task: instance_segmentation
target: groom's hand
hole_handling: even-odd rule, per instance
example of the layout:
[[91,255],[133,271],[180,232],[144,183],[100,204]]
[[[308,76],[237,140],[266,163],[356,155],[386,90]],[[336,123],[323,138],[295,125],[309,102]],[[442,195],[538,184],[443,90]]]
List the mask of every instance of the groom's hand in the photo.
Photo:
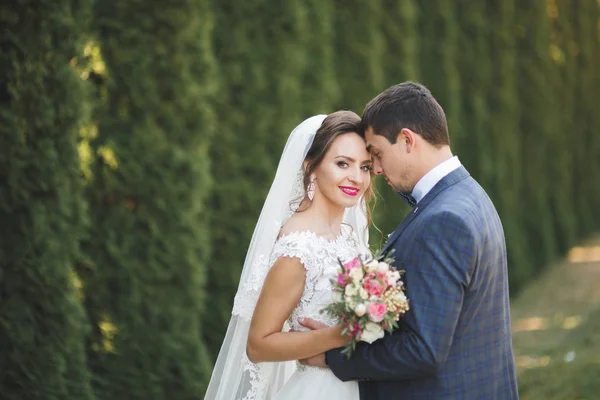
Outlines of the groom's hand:
[[[317,367],[326,368],[327,366],[325,362],[325,354],[321,353],[312,357],[300,360],[299,361],[302,365]],[[301,325],[312,330],[316,330],[329,328],[328,326],[320,322],[313,320],[309,318],[303,318],[299,319],[300,326]]]
[[342,326],[338,325],[331,327],[328,326],[323,323],[313,320],[309,318],[300,318],[299,321],[300,325],[301,325],[312,330],[328,329],[328,335],[334,343],[335,342],[337,347],[341,347],[344,346],[351,341],[352,337],[350,335],[346,335],[342,334]]
[[[301,318],[299,321],[300,325],[313,330],[329,329],[334,340],[340,347],[345,345],[352,338],[347,335],[342,335],[340,326],[330,327],[320,322],[313,320],[309,318]],[[327,368],[325,353],[321,353],[312,357],[300,360],[298,361],[303,365],[316,367]]]
[[300,360],[298,361],[302,364],[306,366],[311,366],[316,367],[327,368],[327,365],[325,361],[325,353],[321,353],[312,357]]
[[309,318],[300,318],[298,322],[303,326],[312,330],[317,330],[327,328],[329,327],[323,323],[314,320]]

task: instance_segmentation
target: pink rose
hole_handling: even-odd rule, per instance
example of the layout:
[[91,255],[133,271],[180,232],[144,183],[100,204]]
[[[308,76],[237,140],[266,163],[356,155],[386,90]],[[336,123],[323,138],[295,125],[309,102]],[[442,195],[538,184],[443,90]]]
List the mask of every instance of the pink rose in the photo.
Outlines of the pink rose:
[[352,337],[356,337],[360,332],[360,326],[357,320],[351,326],[350,324],[348,328],[348,332]]
[[384,290],[384,288],[382,284],[376,280],[366,280],[363,285],[363,287],[367,292],[370,296],[374,296],[379,297],[383,294]]
[[340,273],[337,278],[337,282],[340,286],[345,287],[347,283],[348,275],[347,273]]
[[386,289],[388,285],[387,278],[387,274],[385,273],[378,272],[377,275],[377,281],[381,283],[384,288],[383,292],[384,290],[385,292],[385,287]]
[[363,281],[362,284],[363,289],[369,292],[372,282],[373,282],[372,279],[370,279],[368,275],[367,275]]
[[382,303],[382,304],[372,302],[368,304],[367,309],[369,315],[369,319],[374,322],[381,322],[384,318],[385,315],[387,311],[386,305]]
[[352,269],[362,267],[358,258],[354,258],[354,259],[344,264],[344,268],[347,272],[348,271]]

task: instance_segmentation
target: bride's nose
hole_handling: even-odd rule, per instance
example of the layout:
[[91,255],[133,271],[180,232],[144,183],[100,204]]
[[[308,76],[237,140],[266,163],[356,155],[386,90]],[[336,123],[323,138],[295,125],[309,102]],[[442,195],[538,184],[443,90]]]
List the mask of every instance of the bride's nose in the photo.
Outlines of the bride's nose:
[[356,170],[353,169],[349,174],[348,177],[347,177],[350,182],[357,185],[362,183],[362,182],[364,178],[362,174],[360,173],[360,169]]

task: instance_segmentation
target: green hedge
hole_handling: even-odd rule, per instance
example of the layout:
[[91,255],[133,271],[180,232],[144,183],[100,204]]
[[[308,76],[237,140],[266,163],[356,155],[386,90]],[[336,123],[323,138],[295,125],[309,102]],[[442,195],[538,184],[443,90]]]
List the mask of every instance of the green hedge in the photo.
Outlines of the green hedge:
[[212,11],[205,1],[189,1],[176,4],[148,3],[143,6],[132,2],[109,1],[96,3],[94,26],[98,36],[93,54],[101,54],[91,78],[98,94],[96,113],[97,135],[88,139],[92,154],[91,173],[86,191],[91,221],[90,235],[83,245],[90,269],[85,281],[87,311],[94,326],[89,345],[89,364],[94,376],[93,384],[99,399],[198,399],[205,390],[210,370],[209,356],[201,337],[202,304],[211,302],[203,294],[209,246],[208,210],[205,203],[212,185],[209,167],[208,146],[215,129],[214,112],[210,103],[215,87],[214,77],[215,67],[211,53]]
[[78,134],[88,112],[88,94],[76,68],[83,49],[82,40],[87,32],[91,2],[45,1],[38,2],[22,1],[0,6],[0,70],[0,198],[0,398],[9,400],[48,399],[93,399],[85,354],[85,336],[89,329],[81,304],[80,282],[72,267],[80,255],[79,242],[84,234],[86,219],[80,178],[77,145]]
[[[307,116],[346,108],[360,113],[368,101],[391,84],[416,79],[430,88],[447,112],[453,150],[490,195],[502,218],[507,239],[511,288],[516,291],[577,242],[600,227],[600,142],[598,138],[600,89],[600,9],[596,2],[491,0],[487,2],[353,0],[343,3],[325,0],[187,1],[172,4],[82,0],[74,3],[23,2],[0,9],[0,64],[5,72],[0,79],[0,211],[3,223],[0,268],[0,350],[0,392],[16,398],[90,398],[89,378],[98,398],[127,399],[198,398],[202,395],[226,327],[249,241],[289,132]],[[374,221],[387,236],[408,210],[387,186],[379,182],[380,199]],[[372,248],[382,247],[382,236],[373,229]],[[89,322],[82,316],[79,299],[83,299]],[[87,331],[87,362],[82,348]]]
[[[487,20],[491,22],[489,40],[489,57],[494,61],[491,66],[491,85],[488,85],[488,106],[493,119],[486,134],[489,139],[489,149],[483,162],[487,162],[486,176],[488,182],[483,182],[493,200],[502,219],[508,249],[508,256],[512,283],[519,282],[531,274],[530,270],[532,253],[523,237],[521,219],[524,212],[529,212],[522,207],[523,195],[521,188],[523,184],[522,171],[529,163],[521,157],[523,149],[521,133],[519,129],[520,116],[524,112],[519,105],[517,80],[518,76],[517,66],[519,62],[517,47],[517,38],[514,33],[517,28],[516,17],[518,1],[514,0],[493,0],[487,10]],[[524,267],[514,268],[518,263]]]
[[[420,68],[427,63],[422,59],[424,48],[428,48],[425,37],[418,33],[420,28],[420,15],[418,2],[412,0],[400,2],[389,0],[383,0],[380,5],[381,9],[376,19],[379,23],[380,34],[373,36],[383,42],[377,56],[380,64],[374,64],[371,68],[378,68],[383,72],[382,81],[376,87],[387,87],[402,81],[423,79],[426,73]],[[384,180],[374,179],[377,196],[374,209],[373,218],[376,225],[370,232],[370,241],[373,249],[381,249],[388,236],[395,228],[399,220],[408,212],[408,208],[389,187]],[[363,107],[370,98],[366,96],[360,96],[354,110],[360,115]],[[355,98],[347,89],[344,95],[350,98]],[[338,68],[343,69],[345,64],[340,64]],[[371,47],[367,42],[364,47]],[[371,95],[377,95],[375,91]]]

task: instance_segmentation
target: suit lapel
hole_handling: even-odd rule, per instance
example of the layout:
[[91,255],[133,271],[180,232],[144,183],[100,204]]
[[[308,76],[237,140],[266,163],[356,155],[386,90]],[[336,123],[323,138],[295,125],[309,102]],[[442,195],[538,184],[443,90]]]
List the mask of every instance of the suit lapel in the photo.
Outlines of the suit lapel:
[[440,180],[427,194],[412,210],[402,221],[391,235],[385,245],[381,254],[385,254],[389,248],[401,235],[415,218],[422,213],[422,212],[433,200],[439,194],[451,186],[470,176],[467,170],[462,166],[461,166],[450,173]]
[[381,254],[385,254],[391,245],[397,240],[400,235],[412,221],[416,216],[418,211],[418,207],[416,207],[408,213],[402,221],[392,233],[389,238],[384,247]]

